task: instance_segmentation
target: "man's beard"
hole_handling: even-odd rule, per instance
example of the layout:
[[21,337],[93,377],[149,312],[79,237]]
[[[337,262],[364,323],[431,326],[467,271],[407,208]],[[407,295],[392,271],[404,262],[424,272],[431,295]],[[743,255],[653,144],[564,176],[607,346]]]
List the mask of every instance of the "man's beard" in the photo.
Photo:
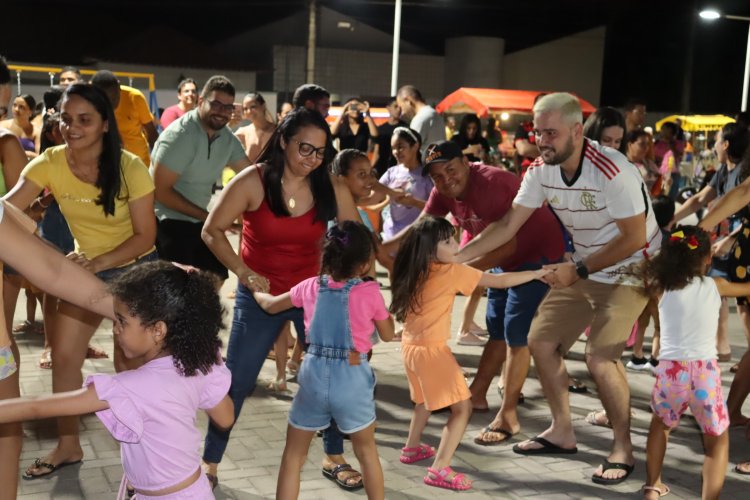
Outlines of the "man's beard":
[[[561,151],[556,151],[553,157],[548,160],[545,157],[545,163],[552,165],[557,165],[561,164],[571,157],[574,152],[575,148],[572,136],[571,136],[565,146]],[[543,155],[545,151],[550,151],[550,148],[540,148]]]

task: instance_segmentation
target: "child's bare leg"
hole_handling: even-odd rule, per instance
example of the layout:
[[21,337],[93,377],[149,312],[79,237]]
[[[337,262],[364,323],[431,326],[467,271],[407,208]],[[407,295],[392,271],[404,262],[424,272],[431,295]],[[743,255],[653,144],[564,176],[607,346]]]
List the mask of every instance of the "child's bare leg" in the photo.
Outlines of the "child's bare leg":
[[381,465],[374,436],[375,428],[375,424],[361,431],[351,434],[351,439],[354,452],[360,463],[365,491],[369,500],[380,500],[384,499],[384,479]]
[[296,500],[299,494],[301,469],[305,462],[311,441],[315,432],[299,430],[288,424],[287,431],[286,442],[278,475],[276,495],[276,500]]
[[741,413],[742,407],[750,391],[750,351],[748,349],[738,363],[738,369],[732,381],[727,399],[727,403],[730,425],[747,425],[750,420]]
[[33,327],[35,325],[36,307],[36,299],[34,294],[30,286],[25,288],[26,306],[26,319],[27,323]]
[[405,447],[410,448],[420,447],[422,434],[425,427],[432,412],[425,408],[424,403],[415,405],[409,429],[409,433]]
[[[662,421],[658,416],[654,415],[652,418],[647,442],[646,453],[646,464],[647,474],[646,485],[655,487],[663,491],[666,487],[661,481],[661,473],[670,430]],[[644,499],[658,498],[660,494],[656,491],[650,490],[644,490]]]
[[724,483],[728,461],[728,453],[729,445],[728,432],[725,430],[720,436],[713,436],[705,433],[703,437],[705,456],[702,474],[703,481],[702,494],[702,500],[709,500],[718,499]]
[[451,405],[451,415],[442,431],[441,440],[432,467],[438,470],[450,465],[455,452],[464,434],[472,412],[471,400],[465,400]]
[[276,373],[275,386],[280,390],[286,389],[286,366],[288,350],[288,336],[290,332],[290,322],[287,321],[282,328],[274,344],[275,361],[277,374]]
[[652,299],[647,306],[648,309],[651,309],[652,313],[652,317],[654,322],[654,329],[652,338],[651,355],[653,359],[658,359],[660,352],[660,323],[658,311],[658,303]]
[[2,293],[4,316],[6,319],[6,324],[10,323],[8,330],[9,335],[12,331],[12,324],[15,312],[16,305],[20,291],[21,277],[18,275],[13,275],[3,274],[2,278],[3,280]]
[[[19,471],[18,464],[22,446],[22,424],[18,423],[0,424],[0,464],[0,482],[3,486],[0,490],[0,500],[15,500],[16,496]],[[17,372],[12,375],[0,381],[0,400],[20,397],[19,384],[19,373]],[[12,348],[17,364],[20,364],[18,349],[13,341]]]
[[731,348],[728,337],[728,319],[729,317],[728,298],[722,298],[719,319],[719,325],[717,329],[717,350],[720,356],[725,355],[731,355]]
[[651,316],[650,312],[647,306],[640,315],[637,321],[638,326],[636,331],[636,335],[632,349],[633,349],[633,358],[644,358],[643,346],[644,342],[645,332],[649,324]]
[[475,322],[474,319],[479,303],[485,289],[481,287],[477,287],[471,295],[466,301],[464,306],[462,322],[459,328],[459,336],[465,335],[478,328],[478,326]]

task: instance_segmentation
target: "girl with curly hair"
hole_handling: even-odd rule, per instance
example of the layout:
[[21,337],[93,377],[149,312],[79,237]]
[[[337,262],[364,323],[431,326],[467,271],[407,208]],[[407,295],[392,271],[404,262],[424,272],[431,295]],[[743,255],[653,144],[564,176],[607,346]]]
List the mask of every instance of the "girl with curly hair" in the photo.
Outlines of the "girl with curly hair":
[[114,298],[114,336],[128,359],[140,359],[144,364],[139,368],[114,375],[98,374],[88,376],[82,389],[42,397],[9,399],[0,402],[0,423],[64,416],[80,415],[95,412],[120,445],[124,473],[121,494],[129,481],[140,499],[169,497],[174,498],[213,499],[211,484],[200,468],[200,431],[195,427],[196,409],[203,409],[218,428],[229,428],[234,422],[233,403],[227,395],[232,377],[221,361],[219,332],[222,327],[223,309],[216,291],[214,278],[192,268],[185,269],[165,262],[154,262],[133,266],[108,286]]
[[660,358],[656,370],[656,382],[652,392],[651,406],[653,413],[647,444],[647,479],[643,489],[644,498],[656,498],[668,494],[669,488],[662,481],[661,474],[669,433],[677,426],[683,413],[689,408],[703,432],[704,455],[702,498],[718,498],[726,475],[729,442],[727,430],[729,423],[728,412],[721,386],[721,372],[717,362],[716,332],[722,297],[750,296],[750,283],[731,283],[720,277],[709,277],[705,275],[711,263],[711,244],[708,233],[695,226],[678,226],[663,244],[660,253],[645,264],[645,281],[657,297],[661,330]]

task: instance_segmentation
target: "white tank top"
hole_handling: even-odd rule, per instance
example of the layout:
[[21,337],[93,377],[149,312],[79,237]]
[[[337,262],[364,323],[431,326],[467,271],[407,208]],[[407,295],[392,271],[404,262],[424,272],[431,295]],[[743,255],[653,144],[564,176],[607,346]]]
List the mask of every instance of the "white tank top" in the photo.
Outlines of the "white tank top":
[[661,326],[661,338],[660,359],[685,361],[715,359],[717,355],[716,340],[721,299],[714,279],[707,277],[696,277],[683,289],[665,292],[659,303],[659,315]]

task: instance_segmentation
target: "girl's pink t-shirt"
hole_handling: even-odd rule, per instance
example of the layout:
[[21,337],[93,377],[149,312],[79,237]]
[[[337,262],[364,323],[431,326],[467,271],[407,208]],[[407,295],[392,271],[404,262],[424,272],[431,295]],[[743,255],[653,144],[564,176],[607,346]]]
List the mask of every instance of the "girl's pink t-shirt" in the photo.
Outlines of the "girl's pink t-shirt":
[[[349,317],[353,342],[355,350],[361,353],[367,353],[372,347],[371,336],[375,328],[374,321],[387,319],[389,315],[377,281],[364,281],[351,288],[349,299]],[[308,330],[314,315],[315,306],[320,287],[319,282],[319,277],[312,277],[301,282],[290,290],[291,300],[294,306],[303,308],[305,328]],[[328,287],[335,289],[344,287],[345,283],[333,281],[329,276]]]
[[93,384],[99,400],[108,402],[110,409],[97,412],[97,416],[120,444],[123,468],[132,486],[138,489],[155,491],[170,487],[190,477],[200,465],[201,459],[199,451],[203,440],[202,433],[196,428],[197,410],[215,408],[227,394],[231,383],[231,374],[224,364],[215,365],[207,375],[199,373],[190,377],[182,376],[174,366],[172,355],[152,360],[139,368],[114,375],[98,374],[87,376],[83,387]]

